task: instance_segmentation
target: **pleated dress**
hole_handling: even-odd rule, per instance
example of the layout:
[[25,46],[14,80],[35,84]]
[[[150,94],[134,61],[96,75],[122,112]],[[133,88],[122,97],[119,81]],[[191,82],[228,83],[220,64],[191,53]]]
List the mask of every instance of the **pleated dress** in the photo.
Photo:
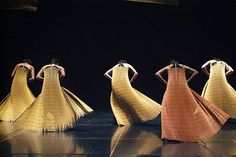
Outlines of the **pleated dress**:
[[78,118],[83,116],[90,112],[94,111],[81,100],[68,90],[60,86],[58,68],[54,66],[43,68],[44,76],[44,80],[42,89],[41,93],[34,102],[30,106],[14,123],[17,123],[21,127],[28,130],[40,132],[51,131],[63,131],[69,128],[73,127]]
[[231,116],[229,117],[236,118],[236,93],[235,91],[227,81],[225,73],[226,65],[226,63],[222,61],[218,61],[214,64],[210,64],[210,73],[209,78],[203,89],[202,93],[202,97],[203,97],[214,104],[215,105],[220,108],[225,112]]
[[196,142],[210,137],[219,131],[223,125],[229,117],[227,114],[217,107],[203,98],[191,89],[189,87],[187,83],[186,76],[185,68],[169,68],[168,71],[168,80],[167,87],[165,93],[163,97],[162,106],[163,107],[161,120],[162,126],[162,139],[176,140],[180,141],[189,142]]
[[28,68],[27,68],[23,66],[20,66],[16,68],[15,74],[12,82],[11,89],[10,93],[1,101],[0,106],[0,120],[5,121],[13,121],[21,115],[35,99],[35,98],[31,91],[28,87],[27,82],[27,77],[29,72]]
[[112,70],[112,91],[110,101],[112,110],[116,119],[118,125],[131,125],[135,123],[138,123],[153,119],[158,116],[161,111],[161,106],[157,103],[143,94],[138,91],[131,86],[128,75],[128,67],[120,66],[116,67]]

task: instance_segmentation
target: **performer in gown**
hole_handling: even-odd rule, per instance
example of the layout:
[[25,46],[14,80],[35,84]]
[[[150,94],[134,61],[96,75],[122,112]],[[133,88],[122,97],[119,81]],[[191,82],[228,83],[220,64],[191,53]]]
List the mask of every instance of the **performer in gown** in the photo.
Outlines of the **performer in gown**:
[[79,118],[85,115],[93,110],[87,105],[72,93],[68,90],[60,86],[59,77],[65,77],[65,71],[63,67],[58,65],[57,59],[52,59],[51,63],[47,65],[43,66],[37,75],[37,78],[44,80],[42,89],[41,93],[28,109],[14,122],[20,126],[25,129],[39,132],[50,131],[63,131],[69,128],[72,128],[77,120]]
[[[161,111],[161,106],[157,103],[132,87],[130,83],[136,78],[137,74],[136,70],[129,64],[125,61],[121,60],[114,67],[108,70],[105,74],[106,77],[112,80],[112,91],[110,99],[111,107],[115,117],[118,125],[131,125],[135,123],[138,123],[153,119],[158,116]],[[128,72],[130,69],[133,74],[133,75],[131,79],[129,80]]]
[[34,68],[30,59],[25,59],[22,61],[23,62],[16,65],[12,73],[13,81],[12,80],[11,90],[9,94],[1,101],[0,106],[0,120],[5,121],[13,121],[20,116],[35,99],[35,98],[31,91],[28,87],[27,82],[28,77],[29,75],[29,80],[33,80],[35,79]]
[[[162,104],[163,107],[161,120],[162,126],[162,139],[167,140],[174,140],[188,142],[196,142],[210,137],[219,131],[224,123],[226,122],[229,117],[227,114],[217,107],[203,98],[195,92],[190,88],[189,89],[188,83],[198,72],[192,68],[181,64],[175,61],[172,61],[171,64],[158,71],[155,75],[159,77],[163,82],[167,84],[167,88],[163,97]],[[162,76],[163,72],[168,72],[168,83]],[[186,72],[192,73],[190,77],[186,80]]]
[[231,116],[229,117],[236,118],[236,93],[235,91],[227,81],[226,76],[230,75],[233,71],[233,70],[228,64],[223,61],[221,61],[218,59],[214,59],[206,62],[202,67],[203,70],[208,76],[209,74],[209,78],[202,92],[202,97],[203,97],[214,104],[215,105],[220,108],[225,112]]

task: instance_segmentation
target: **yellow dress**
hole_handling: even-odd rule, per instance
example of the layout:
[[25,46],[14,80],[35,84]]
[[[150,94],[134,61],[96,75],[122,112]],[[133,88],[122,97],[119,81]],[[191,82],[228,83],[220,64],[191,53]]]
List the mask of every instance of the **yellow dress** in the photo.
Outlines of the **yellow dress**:
[[213,64],[210,65],[210,73],[209,78],[202,92],[202,97],[211,102],[218,107],[228,114],[233,118],[236,118],[236,93],[235,91],[227,81],[225,74],[226,63],[222,61],[217,61],[217,63]]
[[128,74],[128,67],[118,66],[113,69],[112,74],[112,90],[111,97],[110,101],[112,110],[116,119],[118,125],[131,125],[135,123],[143,122],[149,120],[151,120],[158,116],[161,111],[161,105],[160,105],[154,101],[138,91],[132,87],[129,81]]
[[13,121],[21,115],[35,99],[34,95],[32,93],[28,87],[27,84],[27,78],[29,70],[25,67],[21,66],[17,68],[12,82],[11,91],[2,101],[0,104],[0,120],[7,121]]
[[25,129],[39,132],[48,131],[62,131],[67,129],[73,127],[78,118],[83,116],[90,112],[94,111],[87,105],[72,93],[66,89],[60,86],[58,68],[53,66],[43,69],[44,75],[44,80],[42,89],[41,93],[28,109],[15,121],[21,127]]

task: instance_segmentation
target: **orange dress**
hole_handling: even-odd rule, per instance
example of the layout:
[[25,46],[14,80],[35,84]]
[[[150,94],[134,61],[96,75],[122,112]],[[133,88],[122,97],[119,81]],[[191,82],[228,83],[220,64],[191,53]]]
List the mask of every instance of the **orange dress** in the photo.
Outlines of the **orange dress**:
[[185,67],[181,68],[172,68],[168,69],[168,82],[166,91],[163,98],[162,105],[163,107],[161,120],[162,124],[162,138],[171,140],[175,140],[189,142],[196,142],[207,138],[213,135],[218,132],[229,117],[229,116],[220,109],[197,94],[197,93],[190,89],[187,83],[185,72]]

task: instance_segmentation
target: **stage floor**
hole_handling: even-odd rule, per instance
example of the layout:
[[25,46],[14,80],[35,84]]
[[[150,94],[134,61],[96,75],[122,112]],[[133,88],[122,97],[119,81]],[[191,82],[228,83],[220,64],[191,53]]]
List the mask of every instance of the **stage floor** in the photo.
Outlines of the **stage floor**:
[[21,157],[30,156],[36,156],[59,157],[63,156],[68,157],[70,156],[77,157],[138,157],[199,157],[235,156],[236,156],[236,125],[235,121],[230,121],[226,123],[222,130],[208,140],[197,143],[165,143],[164,145],[160,137],[160,118],[138,126],[126,127],[118,127],[114,124],[112,114],[107,112],[95,112],[85,117],[80,119],[75,129],[64,132],[38,133],[20,130],[15,125],[11,125],[7,122],[0,122],[0,157],[11,156]]

